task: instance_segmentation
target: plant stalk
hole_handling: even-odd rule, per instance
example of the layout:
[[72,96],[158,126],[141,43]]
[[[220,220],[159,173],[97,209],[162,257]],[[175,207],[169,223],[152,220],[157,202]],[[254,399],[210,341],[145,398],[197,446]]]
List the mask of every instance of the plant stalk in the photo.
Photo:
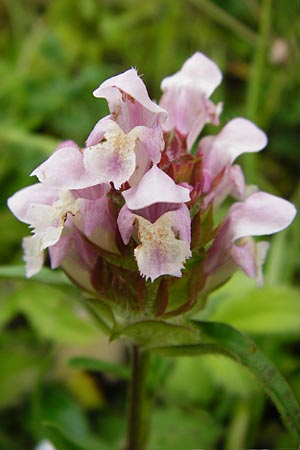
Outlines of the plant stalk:
[[149,430],[149,408],[150,398],[149,391],[147,387],[147,377],[149,362],[149,354],[146,350],[142,349],[136,345],[133,345],[131,350],[132,354],[131,378],[129,383],[128,398],[127,434],[127,440],[125,450],[145,450],[148,438]]

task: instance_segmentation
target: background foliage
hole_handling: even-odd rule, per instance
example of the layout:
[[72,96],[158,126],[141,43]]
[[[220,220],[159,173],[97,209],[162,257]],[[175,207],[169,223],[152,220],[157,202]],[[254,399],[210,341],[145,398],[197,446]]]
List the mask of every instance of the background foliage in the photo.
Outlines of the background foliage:
[[[28,234],[27,227],[13,218],[6,206],[6,197],[33,181],[28,174],[54,150],[59,140],[74,139],[82,146],[92,127],[107,110],[104,101],[93,98],[92,91],[106,78],[135,65],[143,76],[151,97],[159,99],[161,78],[178,70],[193,52],[200,50],[217,62],[224,74],[224,81],[213,96],[215,101],[224,100],[222,125],[235,116],[243,116],[253,120],[266,131],[269,137],[269,147],[260,154],[242,159],[248,182],[289,199],[300,206],[299,164],[300,81],[299,71],[300,5],[296,0],[227,0],[154,0],[147,2],[133,0],[0,0],[0,115],[0,215],[0,328],[0,449],[11,450],[31,449],[45,436],[51,437],[57,423],[63,431],[61,442],[69,439],[89,450],[118,448],[124,429],[126,368],[127,356],[121,344],[111,344],[100,334],[82,306],[80,293],[69,285],[62,275],[51,277],[46,270],[38,280],[23,281],[22,271],[11,268],[22,263],[20,244],[22,236]],[[223,448],[227,450],[255,447],[276,447],[293,445],[273,407],[266,399],[261,388],[248,372],[228,360],[207,356],[164,361],[158,357],[153,360],[152,383],[160,386],[163,380],[166,388],[159,390],[149,450],[204,448]],[[266,285],[259,290],[241,274],[212,296],[204,318],[226,322],[248,332],[277,365],[300,398],[300,373],[299,344],[300,340],[299,255],[300,233],[297,218],[290,228],[274,238],[265,271]],[[104,359],[98,366],[86,360],[69,360],[79,356]]]

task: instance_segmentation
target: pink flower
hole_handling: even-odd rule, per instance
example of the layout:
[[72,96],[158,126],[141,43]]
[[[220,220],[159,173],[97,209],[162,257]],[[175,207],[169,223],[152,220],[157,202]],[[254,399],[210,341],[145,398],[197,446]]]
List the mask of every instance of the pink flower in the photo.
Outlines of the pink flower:
[[218,123],[218,115],[220,111],[220,107],[215,107],[209,98],[212,93],[222,80],[222,75],[216,64],[200,52],[197,52],[185,62],[180,71],[175,74],[164,79],[161,84],[163,95],[159,104],[168,111],[168,117],[166,121],[163,125],[165,131],[168,132],[175,130],[187,139],[187,149],[190,149],[204,126],[206,122]]
[[267,138],[264,132],[247,119],[240,118],[236,118],[227,123],[218,135],[214,136],[208,136],[202,139],[199,144],[198,153],[202,156],[204,179],[203,191],[206,193],[210,190],[213,180],[221,171],[230,167],[237,157],[243,153],[250,152],[257,152],[263,149],[267,143]]
[[190,233],[190,220],[189,211],[184,202],[188,202],[190,198],[188,189],[175,184],[173,180],[154,165],[145,175],[138,186],[123,192],[126,203],[120,211],[118,219],[118,225],[124,244],[127,245],[132,235],[139,245],[135,248],[134,253],[141,274],[152,281],[162,275],[181,276],[181,270],[186,259],[191,256],[190,245],[191,238]]
[[26,238],[23,243],[26,265],[27,276],[32,276],[41,269],[43,262],[43,250],[50,247],[63,245],[62,235],[66,226],[73,231],[78,230],[82,231],[90,242],[107,251],[118,253],[115,240],[116,226],[108,207],[106,194],[108,190],[101,186],[83,190],[74,191],[58,189],[42,184],[35,184],[15,193],[8,201],[9,207],[18,219],[28,224],[32,230],[33,234],[32,238]]
[[130,69],[123,73],[113,77],[103,82],[93,93],[95,97],[104,98],[108,101],[110,111],[113,118],[116,122],[126,133],[136,126],[146,126],[150,128],[154,128],[160,125],[167,118],[167,112],[151,100],[148,95],[147,90],[142,80],[138,75],[136,69]]
[[236,203],[231,206],[226,219],[219,229],[215,239],[211,247],[208,252],[204,265],[204,272],[208,277],[210,289],[214,286],[218,286],[231,276],[237,266],[241,267],[245,271],[247,275],[252,277],[256,276],[260,285],[262,281],[261,267],[264,261],[268,248],[268,244],[264,242],[260,242],[255,245],[253,240],[245,239],[254,236],[262,236],[275,233],[287,227],[292,221],[296,213],[295,207],[289,202],[281,198],[262,192],[258,192],[251,195],[243,202]]
[[[206,122],[217,124],[220,107],[213,104],[208,98],[221,81],[221,73],[216,64],[199,52],[188,59],[179,72],[163,80],[160,106],[149,98],[145,85],[134,68],[103,82],[95,91],[94,96],[107,99],[110,114],[99,120],[88,137],[84,148],[80,148],[72,141],[66,141],[43,163],[32,172],[40,182],[16,193],[8,201],[8,205],[18,219],[28,224],[33,235],[23,240],[27,276],[32,276],[40,270],[44,261],[44,251],[48,248],[52,268],[61,267],[76,284],[86,291],[117,305],[118,312],[132,309],[144,311],[159,303],[155,314],[162,314],[175,303],[174,315],[187,311],[199,299],[226,281],[239,268],[262,284],[262,268],[269,244],[265,242],[256,242],[252,237],[272,234],[288,226],[294,218],[296,208],[287,201],[246,186],[242,168],[234,163],[237,157],[244,152],[258,152],[266,146],[267,138],[263,131],[246,119],[236,118],[227,123],[218,134],[201,138],[196,155],[189,152]],[[217,228],[214,223],[214,216],[219,205],[229,196],[240,201],[231,206]],[[187,297],[178,307],[178,289]],[[148,279],[157,282],[150,289]]]

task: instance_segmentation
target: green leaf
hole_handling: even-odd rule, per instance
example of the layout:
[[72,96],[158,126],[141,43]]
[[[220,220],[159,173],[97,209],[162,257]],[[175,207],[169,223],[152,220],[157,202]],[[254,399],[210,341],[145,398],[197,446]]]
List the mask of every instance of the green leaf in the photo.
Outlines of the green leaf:
[[83,357],[75,357],[70,360],[70,365],[73,367],[91,371],[100,372],[104,372],[112,374],[122,379],[129,379],[130,375],[130,371],[129,367],[115,363],[111,363],[106,361]]
[[[213,322],[207,322],[193,321],[194,324],[204,336],[208,337],[213,340],[214,351],[224,354],[232,358],[248,368],[262,383],[266,391],[277,408],[283,420],[287,427],[297,439],[300,439],[300,406],[288,384],[273,364],[257,347],[253,340],[243,333],[226,324]],[[200,352],[204,351],[200,347]]]
[[229,324],[248,333],[259,334],[275,334],[283,336],[286,339],[291,340],[300,337],[300,290],[287,285],[274,285],[257,288],[252,280],[248,279],[241,273],[235,275],[232,280],[223,287],[211,295],[206,311],[198,318],[218,322],[224,322]]
[[186,343],[191,344],[196,342],[198,337],[198,332],[192,327],[184,325],[177,325],[162,321],[147,320],[134,323],[119,331],[115,337],[123,336],[127,336],[135,342],[145,347],[156,347],[168,345],[178,345]]
[[[56,270],[55,271],[47,268],[42,268],[38,274],[31,278],[32,281],[36,281],[41,283],[46,284],[61,286],[65,286],[67,285],[72,286],[70,281],[63,272]],[[25,268],[24,264],[19,266],[0,266],[0,279],[9,279],[22,280],[26,279]]]
[[[30,281],[20,284],[19,288],[11,294],[10,299],[15,304],[15,310],[24,314],[36,332],[40,337],[50,339],[62,343],[83,344],[88,343],[94,340],[98,337],[98,331],[92,323],[89,317],[79,317],[77,305],[70,299],[69,292],[64,292],[58,287],[35,283]],[[83,311],[79,311],[81,315]]]
[[[57,450],[90,450],[87,448],[85,448],[79,445],[64,434],[60,428],[50,422],[44,422],[43,424],[44,434],[47,439],[52,443]],[[102,448],[99,446],[99,450]]]
[[37,378],[41,361],[41,357],[36,352],[28,335],[14,330],[13,335],[8,332],[1,332],[0,345],[0,359],[1,363],[0,378],[0,409],[18,405],[23,395],[32,390]]

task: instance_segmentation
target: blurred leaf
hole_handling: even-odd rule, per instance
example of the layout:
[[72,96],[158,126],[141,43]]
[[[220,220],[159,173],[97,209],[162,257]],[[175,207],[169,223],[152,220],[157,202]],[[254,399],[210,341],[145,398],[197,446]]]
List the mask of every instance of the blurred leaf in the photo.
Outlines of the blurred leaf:
[[41,399],[41,416],[38,420],[41,422],[47,422],[60,424],[65,433],[78,441],[83,440],[89,433],[88,421],[83,411],[69,393],[60,385],[52,384],[51,386],[47,386],[43,389]]
[[14,335],[2,332],[0,340],[0,359],[1,363],[0,378],[0,408],[15,406],[23,395],[31,390],[36,380],[38,373],[41,360],[32,347],[30,346],[26,335],[15,332]]
[[70,365],[73,367],[91,371],[109,373],[114,375],[122,379],[129,379],[130,375],[130,371],[129,367],[122,365],[105,361],[90,358],[82,357],[75,357],[70,360]]
[[174,368],[171,375],[167,380],[166,389],[172,396],[179,400],[193,402],[200,402],[204,404],[211,400],[215,394],[217,388],[219,387],[228,394],[246,398],[250,398],[260,387],[254,376],[242,366],[238,364],[234,361],[226,358],[221,355],[212,355],[206,354],[199,358],[184,357],[176,358]]
[[[70,281],[62,271],[56,270],[55,271],[47,268],[42,268],[38,274],[31,278],[31,280],[36,281],[50,285],[58,285],[56,286],[67,285],[72,286]],[[20,266],[0,266],[0,278],[7,279],[11,279],[22,280],[26,279],[25,270],[25,264]]]
[[44,386],[40,395],[38,413],[33,418],[32,427],[36,428],[42,425],[42,430],[39,430],[41,437],[46,437],[54,444],[56,448],[80,450],[85,449],[91,450],[106,449],[102,444],[102,439],[91,432],[86,414],[80,407],[74,399],[64,387],[56,384]]
[[11,301],[15,306],[15,310],[24,314],[27,318],[36,332],[41,338],[45,338],[53,340],[57,342],[84,344],[92,341],[97,338],[98,332],[89,319],[85,317],[79,317],[78,313],[70,301],[70,297],[64,292],[56,287],[43,285],[28,281],[13,292],[6,301]]
[[228,352],[228,355],[246,367],[257,376],[263,385],[266,391],[277,408],[286,426],[297,439],[300,440],[300,406],[289,386],[285,380],[273,364],[257,347],[249,337],[228,325],[220,323],[193,321],[194,325],[205,335],[217,342],[216,347],[220,347],[220,353]]
[[167,395],[181,402],[197,403],[201,402],[202,405],[211,400],[216,388],[212,375],[205,365],[206,358],[202,357],[203,358],[180,357],[175,359],[173,369],[170,376],[167,378],[165,388]]
[[207,309],[197,317],[217,321],[221,321],[243,330],[249,333],[260,334],[277,334],[292,340],[300,337],[300,290],[288,285],[272,285],[259,288],[255,287],[253,280],[248,279],[244,274],[240,273],[234,276],[228,283],[210,296]]

